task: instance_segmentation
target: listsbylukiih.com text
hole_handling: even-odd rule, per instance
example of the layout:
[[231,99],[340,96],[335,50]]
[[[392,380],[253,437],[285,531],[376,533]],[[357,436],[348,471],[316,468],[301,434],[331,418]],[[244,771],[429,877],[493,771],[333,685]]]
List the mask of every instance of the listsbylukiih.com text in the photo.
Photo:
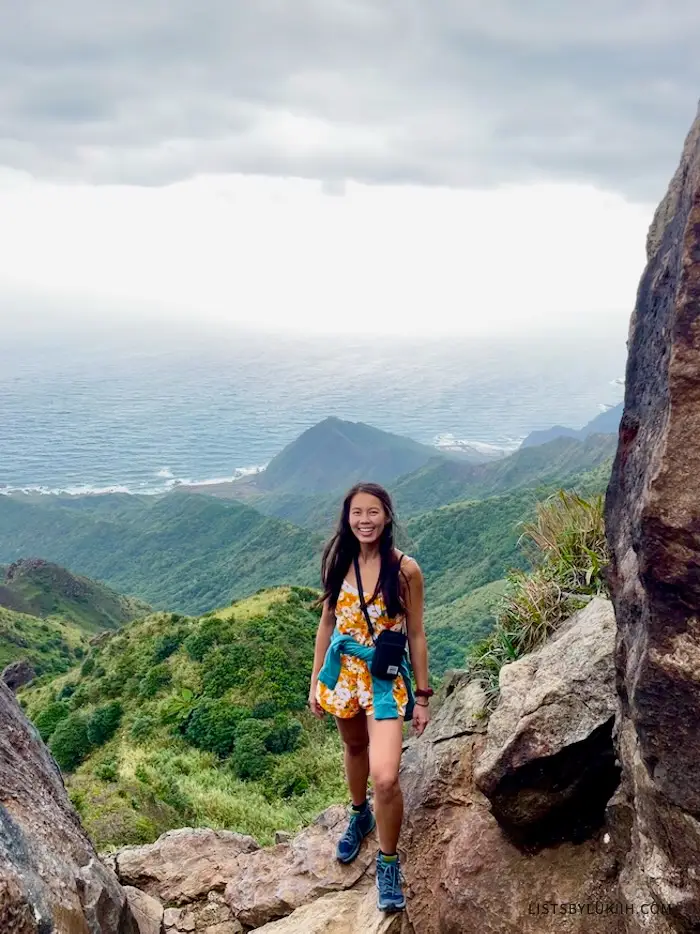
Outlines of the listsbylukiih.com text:
[[581,915],[639,915],[646,916],[670,914],[670,906],[660,902],[653,902],[637,904],[621,901],[567,902],[560,902],[548,901],[546,902],[529,902],[528,907],[528,915],[560,915],[564,916]]

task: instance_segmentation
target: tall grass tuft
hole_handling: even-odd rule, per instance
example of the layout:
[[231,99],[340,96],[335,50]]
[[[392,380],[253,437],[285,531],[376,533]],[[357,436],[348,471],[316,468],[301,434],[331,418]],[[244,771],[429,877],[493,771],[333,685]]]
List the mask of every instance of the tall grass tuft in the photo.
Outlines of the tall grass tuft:
[[487,696],[487,708],[492,710],[498,699],[500,670],[503,666],[538,648],[557,627],[596,595],[606,591],[602,572],[609,560],[604,524],[604,496],[598,494],[587,501],[574,492],[561,490],[538,505],[535,520],[524,525],[520,543],[532,566],[532,572],[513,571],[509,574],[506,591],[498,606],[496,627],[490,635],[472,647],[466,661],[472,676],[481,680]]

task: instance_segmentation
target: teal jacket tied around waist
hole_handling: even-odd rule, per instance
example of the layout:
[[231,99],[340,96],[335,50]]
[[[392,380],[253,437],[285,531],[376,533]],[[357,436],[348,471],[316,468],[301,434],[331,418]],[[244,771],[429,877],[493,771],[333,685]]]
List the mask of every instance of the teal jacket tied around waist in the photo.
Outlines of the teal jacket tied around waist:
[[[364,645],[348,635],[342,633],[335,627],[323,664],[317,679],[330,690],[334,689],[340,674],[342,654],[355,656],[365,661],[371,669],[375,648]],[[399,715],[396,701],[393,695],[393,680],[376,678],[372,675],[374,716],[376,720],[387,719],[396,719]],[[409,664],[405,652],[399,668],[399,676],[403,677],[408,696],[405,717],[406,721],[412,718],[414,703]]]

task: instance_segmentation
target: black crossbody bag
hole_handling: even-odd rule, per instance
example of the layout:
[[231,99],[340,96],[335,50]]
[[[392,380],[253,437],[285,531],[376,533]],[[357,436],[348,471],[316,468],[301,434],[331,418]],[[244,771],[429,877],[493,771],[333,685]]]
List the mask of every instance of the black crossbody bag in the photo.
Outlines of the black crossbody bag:
[[354,555],[354,566],[358,591],[361,605],[375,649],[372,663],[370,669],[372,676],[386,680],[392,680],[398,675],[406,647],[408,637],[404,633],[393,630],[385,629],[380,632],[379,636],[375,639],[373,626],[365,602],[357,555]]

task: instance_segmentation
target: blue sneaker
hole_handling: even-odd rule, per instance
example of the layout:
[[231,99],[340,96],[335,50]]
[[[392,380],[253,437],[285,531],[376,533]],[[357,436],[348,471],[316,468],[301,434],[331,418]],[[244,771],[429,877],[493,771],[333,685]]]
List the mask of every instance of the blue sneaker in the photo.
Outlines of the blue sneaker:
[[349,819],[348,826],[338,843],[336,853],[337,859],[343,863],[350,863],[356,858],[360,850],[362,840],[375,828],[376,822],[371,808],[368,803],[364,812],[357,813],[348,807]]
[[378,851],[376,859],[377,908],[382,911],[387,912],[399,911],[405,908],[406,902],[401,887],[402,877],[398,855],[395,861],[386,861],[382,858],[382,854]]

